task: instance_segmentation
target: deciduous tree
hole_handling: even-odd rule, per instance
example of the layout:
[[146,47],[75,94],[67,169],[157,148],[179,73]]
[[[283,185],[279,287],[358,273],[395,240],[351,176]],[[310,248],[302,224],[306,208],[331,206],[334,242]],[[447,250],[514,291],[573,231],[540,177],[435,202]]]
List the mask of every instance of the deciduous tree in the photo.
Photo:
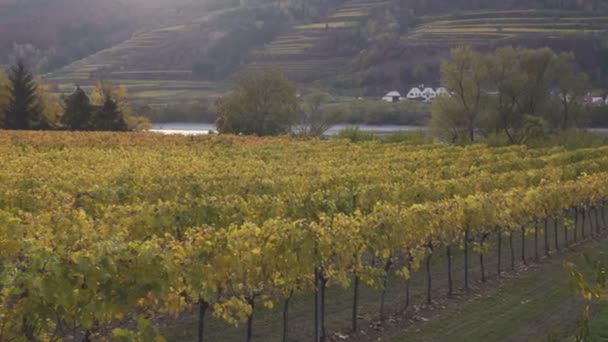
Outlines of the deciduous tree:
[[574,59],[574,54],[561,54],[555,59],[554,72],[557,78],[556,81],[557,100],[559,104],[558,116],[554,118],[555,124],[558,128],[567,129],[580,123],[582,114],[582,100],[588,86],[588,77],[585,73],[577,71]]
[[474,141],[476,129],[480,127],[480,121],[487,108],[488,99],[484,87],[488,79],[488,74],[486,58],[481,54],[469,47],[460,47],[452,50],[452,59],[441,66],[442,85],[453,92],[452,96],[440,97],[433,106],[432,111],[431,128],[437,135],[448,138],[453,141],[461,140]]
[[321,136],[336,123],[339,115],[337,111],[328,109],[323,107],[330,99],[330,95],[322,91],[315,89],[302,100],[301,111],[300,130],[303,134],[311,136]]
[[98,81],[96,84],[91,93],[90,99],[93,106],[101,106],[105,103],[107,98],[110,97],[114,100],[120,111],[126,116],[132,115],[133,113],[129,99],[129,92],[126,86],[120,85],[105,81]]
[[489,79],[496,89],[497,93],[496,97],[491,100],[492,110],[490,113],[490,118],[485,122],[489,125],[488,129],[495,132],[504,132],[507,136],[512,144],[519,140],[518,133],[524,125],[524,114],[519,110],[519,105],[524,95],[524,86],[526,82],[526,78],[520,67],[520,58],[518,50],[511,47],[496,49],[495,55],[489,57],[488,62]]
[[558,55],[548,48],[534,50],[529,49],[506,47],[498,49],[493,53],[482,55],[467,47],[452,50],[452,60],[442,65],[442,84],[452,91],[452,96],[439,98],[433,103],[431,126],[436,136],[450,141],[475,140],[475,134],[504,134],[510,143],[524,143],[533,137],[543,134],[550,129],[567,129],[580,123],[582,99],[587,83],[586,74],[578,72],[572,54]]
[[286,77],[283,73],[275,70],[266,70],[248,74],[242,77],[237,85],[237,89],[220,104],[218,108],[219,117],[216,124],[220,133],[227,133],[264,136],[269,135],[287,134],[297,119],[298,103],[295,86]]

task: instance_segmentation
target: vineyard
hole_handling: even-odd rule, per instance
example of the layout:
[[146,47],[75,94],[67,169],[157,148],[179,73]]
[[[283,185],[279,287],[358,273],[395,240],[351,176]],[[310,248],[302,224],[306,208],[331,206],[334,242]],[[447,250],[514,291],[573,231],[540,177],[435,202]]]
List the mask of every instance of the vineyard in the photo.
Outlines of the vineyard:
[[[448,296],[511,270],[518,265],[531,263],[581,241],[600,237],[606,227],[605,206],[608,196],[608,147],[578,149],[509,147],[386,144],[379,142],[353,144],[346,141],[292,140],[287,138],[195,137],[161,136],[148,133],[121,133],[1,132],[0,137],[0,253],[2,290],[0,294],[0,341],[106,340],[139,341],[162,341],[162,327],[188,315],[198,317],[193,331],[184,332],[192,340],[233,340],[208,323],[212,318],[240,328],[249,342],[255,334],[254,323],[260,312],[271,312],[280,329],[274,333],[278,340],[330,340],[332,333],[327,322],[339,316],[326,314],[331,295],[338,292],[348,303],[348,319],[338,325],[357,332],[364,312],[360,300],[363,288],[376,288],[380,294],[372,313],[379,322],[391,314],[386,292],[390,282],[400,287],[405,296],[400,306],[411,306],[410,283],[414,276],[424,288],[424,302],[432,303],[438,295],[434,288],[445,287]],[[291,315],[315,317],[314,324],[302,326]],[[314,298],[313,310],[305,313],[299,299]],[[437,266],[445,276],[439,279],[432,276]]]
[[271,68],[278,68],[283,71],[292,79],[300,81],[310,81],[339,75],[345,72],[345,68],[348,64],[352,56],[332,53],[323,47],[323,43],[327,44],[327,40],[335,39],[342,33],[362,27],[365,20],[369,17],[372,10],[386,5],[386,1],[376,0],[348,0],[338,6],[335,11],[322,20],[295,25],[271,42],[260,47],[253,52],[248,64],[240,71],[247,71]]
[[465,45],[479,45],[483,46],[502,41],[512,41],[519,38],[539,36],[548,36],[554,39],[558,37],[595,35],[600,34],[608,29],[608,17],[601,14],[590,14],[585,12],[567,11],[516,10],[508,10],[504,11],[475,11],[436,16],[430,16],[422,18],[423,23],[411,34],[406,37],[407,42],[412,45],[452,46]]
[[[131,92],[133,102],[151,105],[192,101],[192,99],[202,96],[216,96],[222,93],[223,85],[213,82],[193,79],[191,69],[194,53],[185,53],[184,51],[199,51],[199,44],[210,44],[202,37],[202,32],[212,17],[222,11],[210,12],[196,7],[191,9],[181,23],[176,18],[169,18],[165,24],[159,24],[158,28],[136,32],[131,38],[109,48],[99,51],[50,74],[44,75],[46,81],[55,85],[57,95],[73,93],[75,82],[87,90],[99,80],[103,79],[127,86]],[[178,57],[175,51],[183,51]]]

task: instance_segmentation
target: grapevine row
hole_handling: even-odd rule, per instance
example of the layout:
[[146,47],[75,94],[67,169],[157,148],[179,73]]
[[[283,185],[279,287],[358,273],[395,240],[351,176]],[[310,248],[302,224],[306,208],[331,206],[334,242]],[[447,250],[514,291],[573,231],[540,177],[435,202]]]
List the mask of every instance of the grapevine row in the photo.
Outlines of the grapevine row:
[[[178,316],[197,307],[200,316],[199,339],[205,338],[204,319],[208,312],[233,324],[247,323],[249,337],[256,306],[284,305],[285,335],[287,339],[289,304],[294,295],[316,293],[315,340],[326,337],[324,310],[325,289],[329,286],[351,287],[355,294],[354,314],[356,318],[358,284],[363,283],[385,289],[389,272],[401,274],[404,283],[424,266],[429,275],[427,301],[431,301],[430,259],[437,253],[462,251],[465,256],[465,289],[469,286],[470,253],[476,252],[482,264],[492,236],[511,239],[514,234],[534,235],[536,247],[544,236],[545,255],[549,253],[548,222],[564,222],[566,241],[598,234],[605,225],[604,204],[608,199],[608,160],[605,148],[579,150],[471,147],[382,145],[378,143],[363,145],[333,142],[224,138],[195,139],[170,137],[152,139],[149,135],[91,134],[10,133],[0,136],[4,158],[0,176],[0,250],[2,290],[0,294],[0,340],[57,340],[67,338],[88,340],[117,337],[147,341],[159,333],[147,323],[157,317]],[[572,212],[595,228],[586,230],[566,219]],[[139,329],[131,329],[136,321]]]

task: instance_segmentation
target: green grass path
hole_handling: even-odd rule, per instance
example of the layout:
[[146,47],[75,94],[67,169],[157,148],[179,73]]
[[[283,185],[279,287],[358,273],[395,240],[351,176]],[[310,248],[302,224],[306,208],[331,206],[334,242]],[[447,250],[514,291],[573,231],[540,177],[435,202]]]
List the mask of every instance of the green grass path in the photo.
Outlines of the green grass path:
[[[562,227],[558,230],[562,251],[556,254],[552,246],[552,256],[515,274],[508,272],[498,281],[496,274],[497,257],[494,246],[486,257],[486,269],[489,283],[480,286],[480,269],[476,254],[471,255],[471,274],[472,286],[478,289],[465,296],[462,291],[463,275],[462,251],[455,251],[453,262],[453,276],[457,299],[446,299],[445,251],[438,251],[432,262],[433,286],[433,298],[439,310],[429,310],[419,306],[426,298],[426,276],[424,271],[414,272],[411,281],[411,303],[406,316],[399,314],[404,308],[404,281],[394,275],[390,276],[386,300],[387,315],[395,315],[387,326],[378,330],[377,319],[380,291],[362,285],[360,297],[360,327],[366,331],[356,336],[348,336],[347,341],[451,341],[546,341],[550,333],[563,340],[574,333],[576,322],[582,312],[583,304],[576,293],[570,289],[568,275],[562,264],[567,260],[583,264],[582,252],[598,258],[604,250],[608,251],[608,240],[584,243],[564,252]],[[331,286],[328,291],[327,304],[327,327],[334,340],[344,340],[333,333],[341,331],[344,337],[348,334],[352,303],[352,290]],[[295,297],[290,310],[290,342],[300,342],[312,341],[313,315],[312,292]],[[267,310],[258,305],[254,321],[254,341],[281,341],[281,303],[276,303],[275,309]],[[164,325],[163,332],[170,342],[196,342],[197,316],[192,313]],[[206,341],[244,341],[245,326],[234,327],[210,316],[206,320]],[[521,241],[518,233],[513,240],[517,267],[520,270]],[[532,263],[534,252],[532,236],[526,235],[526,254],[528,261]],[[507,243],[504,241],[502,259],[503,270],[507,271],[510,267],[510,258]],[[543,237],[539,242],[539,254],[543,254]],[[549,230],[549,241],[553,241],[553,230]],[[608,321],[603,324],[608,337]],[[608,318],[608,309],[602,316]]]
[[[389,328],[378,339],[392,341],[529,341],[546,341],[551,334],[559,340],[568,340],[576,326],[576,321],[583,309],[583,303],[570,287],[568,275],[563,267],[563,261],[569,260],[583,266],[582,251],[596,258],[607,258],[603,251],[608,250],[608,241],[603,241],[589,244],[563,256],[556,255],[512,278],[505,281],[498,287],[493,287],[483,290],[472,299],[459,304],[449,305],[432,319],[425,322],[416,323],[404,330],[395,327]],[[608,308],[601,308],[592,323],[592,334],[599,338],[608,336]]]

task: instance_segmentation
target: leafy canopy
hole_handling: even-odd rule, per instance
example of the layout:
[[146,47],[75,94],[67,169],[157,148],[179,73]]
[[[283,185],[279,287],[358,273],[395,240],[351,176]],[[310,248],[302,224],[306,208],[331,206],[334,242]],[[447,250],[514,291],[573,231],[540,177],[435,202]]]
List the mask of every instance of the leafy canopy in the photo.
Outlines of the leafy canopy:
[[454,142],[459,141],[474,141],[479,136],[487,136],[493,134],[502,134],[512,143],[523,143],[549,130],[564,130],[582,124],[582,101],[589,77],[578,71],[573,54],[558,54],[547,48],[534,50],[530,49],[506,47],[498,49],[493,53],[482,54],[469,47],[460,47],[452,50],[452,59],[441,66],[442,85],[452,92],[451,96],[441,96],[433,105],[432,111],[431,128],[435,136]]
[[295,86],[286,77],[283,73],[275,70],[266,70],[247,74],[241,78],[235,91],[224,100],[218,107],[219,117],[216,124],[220,133],[226,133],[265,136],[287,134],[297,119],[298,109],[298,101]]

